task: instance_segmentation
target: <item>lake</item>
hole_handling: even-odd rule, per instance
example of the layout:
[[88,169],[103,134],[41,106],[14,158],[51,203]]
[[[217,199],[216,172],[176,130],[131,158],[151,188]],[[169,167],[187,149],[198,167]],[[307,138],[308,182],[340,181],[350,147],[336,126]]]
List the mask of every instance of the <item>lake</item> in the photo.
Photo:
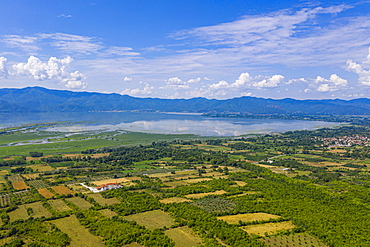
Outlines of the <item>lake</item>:
[[90,131],[109,131],[120,130],[138,132],[172,134],[193,134],[201,136],[237,136],[258,133],[268,133],[283,132],[291,130],[311,130],[323,127],[335,126],[339,124],[337,123],[318,121],[289,120],[267,119],[229,118],[220,118],[206,117],[199,114],[154,113],[116,112],[90,112],[78,113],[75,112],[71,113],[0,113],[0,127],[18,126],[28,124],[56,122],[68,122],[73,124],[64,125],[46,129],[48,131],[53,131],[74,133]]

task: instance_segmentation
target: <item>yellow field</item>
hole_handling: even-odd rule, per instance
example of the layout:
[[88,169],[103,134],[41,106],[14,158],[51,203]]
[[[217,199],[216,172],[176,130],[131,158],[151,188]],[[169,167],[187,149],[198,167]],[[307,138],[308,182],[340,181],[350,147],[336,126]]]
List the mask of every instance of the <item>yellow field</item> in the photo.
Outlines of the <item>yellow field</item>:
[[239,186],[245,186],[247,183],[243,181],[233,181]]
[[260,224],[256,225],[244,226],[240,228],[242,229],[250,234],[252,233],[255,234],[262,236],[267,232],[269,235],[274,234],[281,230],[289,230],[294,228],[296,226],[290,221],[283,221],[285,222],[272,223]]
[[151,230],[164,227],[164,226],[168,227],[173,226],[174,222],[173,218],[166,213],[160,210],[153,210],[155,211],[150,211],[142,213],[127,216],[123,216],[122,219],[128,220],[131,221],[135,221],[140,225],[142,225]]
[[12,182],[12,187],[13,185],[14,189],[19,190],[29,189],[30,187],[23,181],[21,182]]
[[184,196],[188,198],[192,198],[196,199],[204,197],[208,195],[219,195],[227,193],[226,191],[222,190],[218,191],[205,193],[201,193],[193,194],[186,195]]
[[67,211],[72,209],[63,201],[64,200],[58,199],[56,200],[49,200],[48,202],[50,205],[54,210],[62,212],[63,211]]
[[93,205],[91,204],[82,198],[78,197],[73,197],[71,198],[67,198],[66,200],[71,202],[83,210],[90,208]]
[[51,221],[51,223],[55,224],[60,230],[68,235],[71,239],[70,245],[68,246],[75,247],[101,247],[105,246],[99,238],[91,234],[87,229],[82,226],[74,215],[72,215],[72,216],[55,220]]
[[57,194],[64,195],[74,194],[74,192],[65,186],[54,186],[56,187],[52,187],[52,188]]
[[22,177],[25,179],[34,179],[38,178],[39,174],[40,173],[35,173],[31,174],[22,174]]
[[191,201],[191,200],[179,197],[173,197],[171,198],[167,198],[160,200],[160,202],[165,204],[174,203],[187,202]]
[[115,183],[122,183],[129,182],[131,181],[126,178],[119,178],[115,179],[111,179],[107,180],[95,181],[91,183],[97,186],[104,185],[102,184]]
[[146,247],[135,242],[133,243],[124,245],[121,247]]
[[113,211],[112,211],[109,209],[103,209],[98,211],[103,215],[107,217],[111,217],[110,218],[114,216],[115,216],[119,215]]
[[35,165],[32,165],[26,166],[32,168],[34,171],[39,172],[49,171],[54,170],[51,166],[44,164],[39,164]]
[[109,156],[110,153],[95,153],[97,154],[92,154],[91,157],[94,158],[98,158],[102,157]]
[[10,222],[12,222],[19,219],[27,219],[29,217],[27,213],[26,208],[24,205],[22,205],[18,207],[19,208],[15,210],[8,213],[8,214],[10,218]]
[[51,198],[55,195],[53,193],[46,188],[43,188],[36,190],[43,196],[47,199]]
[[103,198],[101,194],[97,193],[93,193],[95,194],[89,194],[88,196],[93,198],[95,201],[101,205],[113,205],[119,203],[121,202],[117,199],[113,197],[114,198],[108,198],[110,199]]
[[226,221],[229,224],[236,224],[240,221],[246,222],[255,221],[266,220],[279,218],[280,216],[264,213],[252,213],[248,214],[244,214],[230,215],[225,216],[217,217],[217,219]]
[[197,178],[195,179],[189,179],[184,181],[184,182],[192,184],[192,183],[196,183],[205,181],[209,181],[213,179],[209,178]]
[[9,171],[7,170],[0,170],[0,176],[3,176],[9,174]]
[[197,246],[203,244],[201,238],[195,235],[193,231],[189,228],[189,227],[185,226],[183,227],[179,227],[174,229],[166,230],[165,233],[166,235],[175,241],[175,245],[176,247],[180,247]]

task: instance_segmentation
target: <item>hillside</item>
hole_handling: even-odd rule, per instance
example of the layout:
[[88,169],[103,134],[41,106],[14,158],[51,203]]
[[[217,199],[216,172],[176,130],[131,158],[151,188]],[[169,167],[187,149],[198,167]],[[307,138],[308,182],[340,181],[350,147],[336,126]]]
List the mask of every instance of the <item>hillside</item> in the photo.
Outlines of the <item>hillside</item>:
[[173,112],[222,113],[239,113],[262,114],[307,114],[314,115],[325,114],[348,115],[370,115],[370,99],[357,99],[348,101],[339,99],[331,100],[297,100],[288,98],[279,100],[258,98],[254,97],[243,97],[224,100],[207,99],[203,98],[181,99],[137,98],[125,95],[84,92],[76,92],[61,90],[52,90],[40,87],[29,87],[20,89],[0,89],[0,112],[23,112],[27,111],[48,112],[72,112],[95,111],[152,111]]

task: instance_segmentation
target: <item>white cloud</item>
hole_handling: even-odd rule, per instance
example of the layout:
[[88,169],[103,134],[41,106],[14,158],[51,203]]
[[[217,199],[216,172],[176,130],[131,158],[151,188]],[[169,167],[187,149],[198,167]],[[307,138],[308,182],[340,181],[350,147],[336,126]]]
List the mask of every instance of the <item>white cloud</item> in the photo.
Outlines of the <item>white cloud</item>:
[[3,57],[0,57],[0,78],[7,78],[8,74],[8,72],[6,66],[7,58]]
[[327,92],[332,90],[332,88],[328,85],[330,84],[321,84],[317,89],[317,91],[322,92]]
[[358,82],[366,86],[370,86],[370,70],[363,69],[365,64],[370,63],[370,49],[369,47],[369,52],[367,57],[367,61],[363,62],[362,65],[352,61],[353,60],[348,60],[347,63],[347,70],[355,73],[359,76]]
[[36,37],[24,36],[24,37],[17,35],[6,35],[2,37],[1,41],[5,43],[9,46],[15,48],[20,48],[25,51],[35,51],[40,49],[36,44],[37,39]]
[[86,87],[86,83],[82,81],[86,79],[84,75],[78,71],[72,72],[68,72],[68,66],[73,60],[70,56],[65,57],[67,58],[59,59],[55,57],[50,57],[49,61],[44,63],[38,58],[34,56],[30,56],[27,63],[18,63],[13,65],[13,75],[29,76],[36,80],[44,81],[45,80],[56,80],[65,84],[66,87],[71,88],[82,88]]
[[123,95],[138,96],[140,95],[143,96],[148,96],[152,94],[154,89],[154,87],[149,85],[150,84],[146,83],[143,89],[138,88],[132,89],[126,89],[120,93]]
[[137,52],[133,52],[133,49],[130,47],[122,47],[112,46],[108,49],[107,49],[106,53],[115,55],[124,56],[137,56],[141,54]]
[[347,80],[344,79],[335,74],[330,75],[330,79],[325,79],[324,77],[318,76],[317,77],[314,81],[315,84],[321,84],[317,87],[317,91],[322,92],[334,91],[338,90],[339,87],[344,87],[348,85],[348,84]]
[[124,80],[125,82],[129,82],[132,81],[132,78],[128,77],[125,77]]
[[284,76],[280,75],[275,75],[273,76],[258,82],[251,84],[255,87],[260,88],[273,87],[277,87],[283,82]]
[[71,18],[72,16],[73,15],[69,15],[61,14],[57,16],[57,17],[61,18],[59,17],[67,18]]
[[233,87],[237,87],[245,85],[245,84],[250,82],[252,79],[250,75],[248,74],[250,73],[244,72],[246,73],[241,73],[239,77],[232,85]]
[[225,81],[223,80],[218,83],[209,85],[210,88],[213,89],[229,88],[231,86]]

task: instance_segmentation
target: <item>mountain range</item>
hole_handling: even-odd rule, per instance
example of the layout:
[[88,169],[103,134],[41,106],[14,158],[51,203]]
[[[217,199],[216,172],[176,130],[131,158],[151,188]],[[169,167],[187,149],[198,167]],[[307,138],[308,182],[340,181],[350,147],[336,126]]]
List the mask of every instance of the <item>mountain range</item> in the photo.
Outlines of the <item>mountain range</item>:
[[327,114],[340,115],[370,115],[370,99],[364,98],[349,100],[334,99],[316,100],[298,100],[289,98],[283,99],[268,99],[252,97],[244,97],[221,100],[201,98],[181,99],[138,98],[114,93],[110,94],[91,92],[75,92],[63,90],[55,90],[39,87],[27,87],[22,89],[6,88],[0,89],[0,112],[75,112],[98,111],[149,111],[172,112],[215,113],[265,114],[296,114],[319,115]]

